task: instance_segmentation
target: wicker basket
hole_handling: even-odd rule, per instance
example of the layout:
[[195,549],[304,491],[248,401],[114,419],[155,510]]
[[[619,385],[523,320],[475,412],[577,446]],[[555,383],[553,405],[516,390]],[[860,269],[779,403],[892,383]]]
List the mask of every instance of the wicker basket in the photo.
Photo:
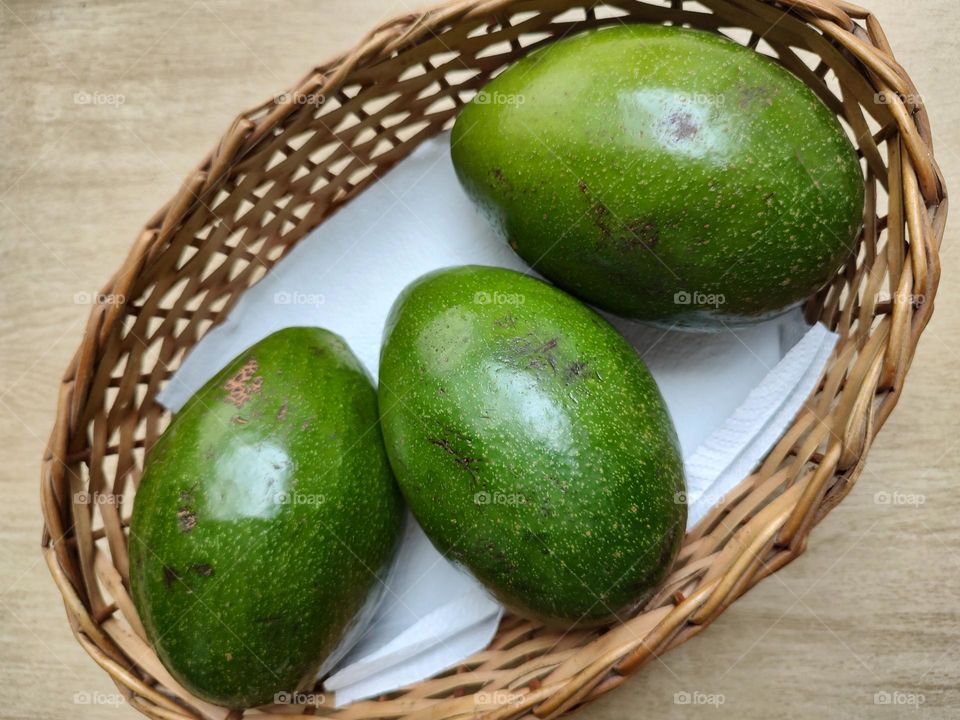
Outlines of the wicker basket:
[[723,33],[777,59],[807,83],[845,122],[864,162],[866,195],[865,224],[857,251],[829,287],[808,302],[807,309],[842,337],[821,384],[761,466],[688,535],[675,571],[648,607],[622,625],[563,633],[507,616],[491,646],[445,674],[374,701],[361,701],[336,712],[326,705],[272,707],[273,712],[317,712],[345,718],[448,718],[489,713],[492,718],[555,717],[610,690],[651,659],[699,633],[741,594],[803,552],[811,528],[847,494],[863,467],[866,451],[897,401],[919,337],[930,317],[940,271],[938,256],[948,201],[934,157],[927,115],[911,80],[897,62],[876,19],[862,8],[832,0],[708,0],[662,4],[625,0],[587,6],[577,0],[470,0],[394,19],[369,33],[352,51],[314,69],[297,87],[241,115],[173,199],[150,220],[103,293],[121,301],[94,306],[83,341],[62,380],[57,417],[42,465],[43,550],[79,644],[108,672],[131,704],[153,718],[240,717],[191,697],[170,678],[147,643],[128,594],[126,526],[144,455],[169,420],[154,396],[205,332],[231,309],[238,298],[301,238],[424,140],[450,125],[458,110],[493,74],[530,49],[587,28],[624,22],[681,23]]

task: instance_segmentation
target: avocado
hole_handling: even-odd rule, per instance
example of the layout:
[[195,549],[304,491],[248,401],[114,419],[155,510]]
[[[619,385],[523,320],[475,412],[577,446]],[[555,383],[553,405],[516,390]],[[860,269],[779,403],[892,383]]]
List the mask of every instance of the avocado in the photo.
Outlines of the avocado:
[[540,280],[506,269],[468,266],[429,273],[406,288],[395,302],[387,321],[381,356],[379,396],[382,428],[391,465],[412,511],[438,550],[467,569],[515,612],[558,626],[601,624],[647,600],[671,567],[685,532],[686,511],[682,465],[674,427],[655,382],[636,352],[602,317],[572,297]]
[[235,358],[188,401],[150,451],[134,504],[129,541],[131,594],[150,642],[173,677],[196,696],[224,706],[239,708],[272,703],[277,692],[294,690],[309,681],[347,632],[394,553],[402,526],[403,501],[391,472],[378,427],[377,395],[368,376],[343,339],[321,328],[295,327],[275,332]]
[[862,222],[865,189],[858,157],[838,120],[809,87],[774,61],[717,34],[671,26],[637,24],[595,30],[539,48],[492,80],[459,114],[451,135],[451,155],[461,184],[498,231],[530,266],[569,292],[614,314],[665,324],[717,329],[723,322],[750,323],[795,305],[825,285],[852,253]]

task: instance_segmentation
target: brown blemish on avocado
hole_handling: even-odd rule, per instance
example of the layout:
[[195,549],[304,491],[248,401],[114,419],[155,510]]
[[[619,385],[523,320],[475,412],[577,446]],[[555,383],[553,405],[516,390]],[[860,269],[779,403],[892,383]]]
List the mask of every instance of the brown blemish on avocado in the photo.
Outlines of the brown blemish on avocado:
[[282,404],[277,414],[277,420],[282,421],[286,417],[288,409],[288,401],[289,400],[285,399]]
[[[475,549],[479,551],[482,555],[489,557],[494,563],[505,571],[510,572],[515,572],[518,568],[517,564],[493,540],[485,539],[481,539],[475,545]],[[464,552],[455,553],[461,557],[470,553],[463,551]]]
[[557,364],[556,359],[552,351],[557,347],[558,342],[556,338],[552,338],[534,351],[534,357],[530,360],[529,366],[535,369],[541,369],[545,367],[544,362],[548,365],[555,371],[557,370]]
[[250,357],[237,374],[228,380],[223,386],[228,392],[225,400],[239,408],[243,407],[253,396],[261,391],[263,380],[263,376],[255,376],[258,366],[256,358]]
[[204,577],[210,577],[215,574],[215,570],[212,565],[205,563],[201,563],[197,564],[194,564],[191,568],[195,573]]
[[181,507],[177,513],[178,525],[181,533],[188,533],[193,530],[197,523],[197,516],[195,512],[186,507]]
[[611,237],[612,233],[607,220],[610,213],[609,208],[603,203],[598,201],[591,206],[591,211],[594,223],[600,231],[603,238],[608,239]]
[[772,106],[775,97],[779,94],[779,90],[775,90],[765,85],[757,85],[742,87],[739,91],[739,95],[738,104],[741,110],[745,110],[752,109],[753,106],[762,105],[768,107]]
[[180,575],[171,566],[164,565],[163,570],[163,581],[166,588],[171,588],[175,582],[181,581]]
[[475,481],[477,478],[477,474],[471,464],[480,462],[480,458],[471,457],[468,455],[460,455],[447,438],[426,438],[430,443],[440,448],[449,455],[452,455],[456,464],[462,469],[467,471]]
[[621,246],[626,250],[631,250],[639,247],[643,247],[649,249],[654,247],[660,242],[660,233],[658,225],[655,220],[649,219],[636,219],[628,222],[624,228],[625,232],[621,239]]
[[524,528],[520,534],[521,540],[524,544],[538,547],[543,555],[547,556],[551,556],[553,553],[549,546],[537,532],[529,528]]
[[700,128],[695,119],[690,113],[684,110],[677,110],[667,117],[664,123],[667,136],[674,141],[680,142],[694,138],[699,132]]
[[473,479],[477,480],[474,464],[482,462],[481,458],[472,456],[463,450],[458,450],[454,441],[472,446],[474,441],[468,436],[452,428],[445,428],[441,437],[427,437],[428,442],[440,448],[446,453],[453,457],[456,465],[470,474]]
[[558,341],[555,337],[542,343],[530,332],[526,336],[510,338],[506,356],[502,358],[505,363],[519,368],[526,367],[536,370],[540,370],[549,366],[556,373],[558,366],[556,357],[553,351],[558,346]]
[[587,363],[583,361],[577,360],[568,365],[565,371],[565,378],[568,384],[574,382],[583,376],[587,368]]
[[[591,206],[589,211],[593,222],[599,230],[603,239],[610,239],[612,232],[609,222],[610,210],[602,201],[596,200]],[[578,188],[581,193],[586,194],[589,190],[588,186],[582,179],[578,179]]]

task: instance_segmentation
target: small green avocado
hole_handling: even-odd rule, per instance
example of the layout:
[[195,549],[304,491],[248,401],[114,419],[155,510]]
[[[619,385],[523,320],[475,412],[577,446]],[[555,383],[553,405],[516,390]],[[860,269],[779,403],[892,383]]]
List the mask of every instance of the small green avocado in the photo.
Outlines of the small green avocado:
[[862,222],[864,190],[859,158],[838,120],[809,87],[771,59],[713,33],[670,26],[638,24],[596,30],[537,49],[492,80],[461,112],[452,131],[451,153],[462,186],[521,257],[555,284],[604,309],[626,317],[692,326],[755,321],[802,301],[827,283],[853,251]]
[[558,626],[601,624],[647,600],[669,570],[685,533],[686,510],[682,464],[674,428],[654,380],[632,347],[598,314],[562,291],[531,277],[504,269],[470,266],[430,273],[407,287],[397,299],[388,318],[381,357],[379,399],[385,443],[397,480],[416,518],[440,552],[465,566],[513,610]]
[[324,329],[299,327],[278,331],[239,355],[190,399],[149,453],[135,501],[129,540],[131,594],[149,639],[169,672],[198,698],[238,709],[273,702],[277,692],[292,691],[310,680],[344,636],[395,552],[402,524],[402,498],[391,473],[378,427],[377,397],[368,375],[342,339]]

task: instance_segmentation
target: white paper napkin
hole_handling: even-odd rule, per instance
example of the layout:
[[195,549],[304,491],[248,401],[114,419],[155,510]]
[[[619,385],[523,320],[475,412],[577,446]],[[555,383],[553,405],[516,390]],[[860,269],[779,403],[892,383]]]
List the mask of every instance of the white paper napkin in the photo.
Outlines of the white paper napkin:
[[[257,285],[246,292],[226,320],[201,341],[157,398],[174,412],[228,360],[277,329],[298,325],[323,326],[343,336],[373,376],[377,376],[382,328],[393,300],[408,283],[431,269],[462,264],[493,265],[528,271],[525,265],[491,231],[460,188],[450,161],[447,134],[424,143],[407,159],[311,233]],[[749,328],[706,334],[663,330],[616,318],[609,318],[642,354],[658,383],[677,427],[688,476],[689,527],[693,525],[768,452],[815,386],[838,338],[821,326],[807,327],[797,310]],[[503,610],[476,581],[440,556],[411,518],[398,556],[382,591],[383,599],[371,622],[355,634],[324,688],[336,692],[337,705],[380,694],[434,675],[489,645]]]

